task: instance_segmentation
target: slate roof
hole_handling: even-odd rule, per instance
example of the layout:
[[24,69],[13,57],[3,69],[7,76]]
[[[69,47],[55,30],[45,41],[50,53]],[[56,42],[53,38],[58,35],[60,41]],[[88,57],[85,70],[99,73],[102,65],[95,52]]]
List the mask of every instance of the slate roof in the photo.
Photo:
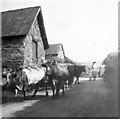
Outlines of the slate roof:
[[76,63],[67,57],[65,55],[65,59],[66,63],[70,63],[76,65]]
[[64,53],[63,45],[61,44],[49,44],[49,48],[45,50],[45,54],[47,55],[52,54],[58,54],[59,52],[59,51],[63,50]]
[[36,6],[38,7],[32,7],[20,9],[8,11],[2,12],[1,16],[2,18],[2,37],[15,36],[23,35],[27,35],[36,17],[37,16],[38,16],[38,20],[41,20],[39,21],[41,22],[37,21],[42,24],[38,24],[41,25],[41,29],[40,27],[42,33],[40,34],[42,34],[42,38],[45,49],[49,47],[48,45],[47,38],[44,26],[43,19],[40,6]]

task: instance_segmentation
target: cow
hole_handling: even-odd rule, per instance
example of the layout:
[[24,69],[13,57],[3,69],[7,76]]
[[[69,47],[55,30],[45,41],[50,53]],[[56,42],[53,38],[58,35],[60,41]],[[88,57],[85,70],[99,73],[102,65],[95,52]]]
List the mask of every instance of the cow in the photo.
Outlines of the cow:
[[64,87],[65,83],[68,79],[69,77],[69,73],[66,65],[62,65],[54,61],[55,62],[51,62],[47,64],[47,68],[48,66],[47,70],[49,79],[50,84],[51,82],[51,86],[53,93],[53,98],[55,95],[54,91],[55,92],[56,89],[56,96],[59,97],[59,92],[61,88],[62,90],[62,94],[64,94]]
[[2,91],[5,91],[7,88],[7,76],[8,78],[7,74],[8,74],[5,67],[4,69],[3,67],[2,76],[2,82],[1,83]]
[[[16,85],[16,82],[14,78],[15,75],[15,72],[12,71],[12,69],[9,69],[8,71],[7,70],[5,71],[3,70],[3,72],[2,72],[2,91],[4,92],[6,90],[6,91],[12,91],[12,92],[15,92],[15,95],[19,87]],[[16,96],[16,95],[15,96]]]
[[75,84],[78,83],[79,85],[80,81],[79,83],[79,78],[82,72],[86,72],[86,70],[85,65],[77,66],[79,65],[70,65],[69,67],[68,65],[68,70],[70,75],[69,76],[69,85],[72,86],[73,81],[73,77],[76,77],[77,78],[75,82]]
[[74,74],[77,79],[76,78],[75,84],[78,83],[79,84],[80,83],[79,80],[80,75],[84,72],[85,73],[86,72],[86,68],[85,65],[77,66],[76,64],[74,67]]
[[26,93],[27,91],[31,91],[33,89],[30,87],[34,87],[35,88],[34,92],[32,96],[33,97],[35,96],[41,83],[45,86],[46,91],[46,95],[47,97],[48,93],[46,85],[46,68],[42,66],[40,67],[42,68],[36,67],[29,67],[21,68],[17,68],[15,72],[11,72],[11,75],[8,77],[10,77],[8,82],[9,86],[9,88],[12,88],[15,92],[15,98],[17,95],[18,91],[23,91],[23,95],[24,99],[26,97]]

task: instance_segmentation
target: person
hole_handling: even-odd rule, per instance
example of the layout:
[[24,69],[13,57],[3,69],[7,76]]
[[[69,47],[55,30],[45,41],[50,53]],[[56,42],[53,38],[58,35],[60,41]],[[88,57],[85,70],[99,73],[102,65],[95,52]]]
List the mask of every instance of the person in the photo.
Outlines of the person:
[[96,65],[96,62],[93,62],[92,66],[91,70],[92,68],[92,77],[95,82],[97,75]]
[[100,76],[103,77],[104,75],[105,69],[105,65],[103,64],[101,65]]
[[98,76],[101,77],[101,65],[98,70]]
[[93,80],[92,79],[92,70],[90,68],[88,74],[89,72],[89,81]]
[[92,67],[92,69],[96,69],[96,62],[93,62]]

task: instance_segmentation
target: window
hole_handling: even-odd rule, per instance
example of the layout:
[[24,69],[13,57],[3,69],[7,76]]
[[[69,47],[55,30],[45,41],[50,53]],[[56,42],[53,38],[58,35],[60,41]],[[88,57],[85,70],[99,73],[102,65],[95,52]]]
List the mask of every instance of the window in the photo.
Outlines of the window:
[[37,59],[38,57],[37,44],[38,43],[33,40],[32,45],[32,57],[33,59]]

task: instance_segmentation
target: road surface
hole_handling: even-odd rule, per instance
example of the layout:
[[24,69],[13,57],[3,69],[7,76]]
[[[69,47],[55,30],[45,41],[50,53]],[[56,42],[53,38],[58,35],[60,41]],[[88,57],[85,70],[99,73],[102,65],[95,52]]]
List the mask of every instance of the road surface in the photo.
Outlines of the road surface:
[[5,117],[117,117],[117,113],[118,109],[117,104],[117,100],[116,98],[112,98],[110,90],[107,89],[102,79],[100,79],[95,81],[91,81],[85,80],[80,82],[82,83],[78,84],[74,84],[72,88],[66,91],[64,96],[61,95],[59,99],[53,98],[51,96],[47,97],[44,96],[44,92],[40,93],[37,93],[37,96],[33,98],[29,98],[26,100],[16,98],[16,100],[12,101],[3,104],[2,112],[2,116]]

